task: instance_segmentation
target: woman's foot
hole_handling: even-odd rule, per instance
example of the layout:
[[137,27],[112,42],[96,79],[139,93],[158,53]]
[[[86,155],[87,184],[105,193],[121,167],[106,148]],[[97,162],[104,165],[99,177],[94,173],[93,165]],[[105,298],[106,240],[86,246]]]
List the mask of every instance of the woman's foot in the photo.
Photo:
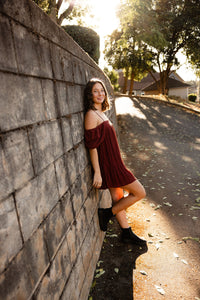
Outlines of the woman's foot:
[[140,238],[134,233],[132,232],[131,227],[127,228],[122,228],[122,232],[121,239],[122,242],[128,244],[136,244],[142,246],[146,245],[146,241]]
[[107,225],[110,219],[114,216],[112,212],[112,207],[110,208],[105,208],[107,209],[100,208],[98,209],[98,213],[99,221],[100,229],[103,231],[107,231]]

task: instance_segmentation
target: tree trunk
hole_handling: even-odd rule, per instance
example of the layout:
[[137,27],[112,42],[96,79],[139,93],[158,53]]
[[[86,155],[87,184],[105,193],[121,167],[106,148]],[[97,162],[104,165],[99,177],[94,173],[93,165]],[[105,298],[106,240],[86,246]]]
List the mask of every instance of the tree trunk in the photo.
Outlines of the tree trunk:
[[134,76],[135,78],[134,74],[135,75],[133,71],[131,74],[131,78],[129,91],[129,95],[132,96],[133,89],[134,83]]
[[128,76],[128,69],[126,69],[125,74],[124,81],[123,90],[123,94],[126,94],[127,90]]

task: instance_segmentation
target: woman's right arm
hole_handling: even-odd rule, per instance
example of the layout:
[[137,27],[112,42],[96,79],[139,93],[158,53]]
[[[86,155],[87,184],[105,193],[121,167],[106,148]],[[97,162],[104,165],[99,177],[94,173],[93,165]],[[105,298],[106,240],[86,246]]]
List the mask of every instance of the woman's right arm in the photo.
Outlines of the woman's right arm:
[[[96,148],[92,148],[94,149],[89,149],[90,157],[94,172],[93,185],[96,189],[97,188],[101,187],[102,183],[102,180],[100,168],[99,164],[98,153]],[[93,111],[89,111],[86,113],[85,120],[85,129],[88,130],[94,128],[98,125],[98,121],[94,112]]]
[[99,163],[97,149],[95,148],[93,149],[89,149],[90,156],[92,165],[94,170],[93,185],[96,189],[97,188],[101,187],[102,183],[102,179],[101,174]]

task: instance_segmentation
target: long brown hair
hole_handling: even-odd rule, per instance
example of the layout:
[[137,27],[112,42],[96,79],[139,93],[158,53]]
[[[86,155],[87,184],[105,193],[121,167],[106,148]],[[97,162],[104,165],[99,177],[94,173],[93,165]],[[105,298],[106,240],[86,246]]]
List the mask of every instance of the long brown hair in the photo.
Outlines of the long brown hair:
[[89,81],[86,85],[84,92],[84,106],[85,114],[89,109],[95,110],[93,99],[92,90],[93,86],[97,83],[100,83],[102,86],[105,92],[105,99],[102,104],[102,111],[105,111],[109,109],[110,107],[110,106],[107,89],[106,89],[105,85],[100,79],[96,78],[93,78],[89,80]]

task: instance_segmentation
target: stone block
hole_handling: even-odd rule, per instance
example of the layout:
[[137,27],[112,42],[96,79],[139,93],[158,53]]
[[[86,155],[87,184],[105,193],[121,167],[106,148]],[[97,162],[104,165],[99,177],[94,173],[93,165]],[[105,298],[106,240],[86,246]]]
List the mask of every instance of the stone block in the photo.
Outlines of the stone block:
[[76,217],[77,215],[78,214],[81,207],[83,203],[83,197],[81,189],[80,191],[81,180],[80,176],[79,176],[72,186],[71,188],[72,198],[73,207]]
[[[88,297],[92,283],[96,266],[96,259],[94,259],[94,256],[92,256],[89,262],[89,265],[87,269],[85,279],[82,288],[80,296],[80,299],[85,300],[89,299],[88,298]],[[95,250],[96,249],[91,249],[91,252],[94,252]]]
[[80,211],[76,219],[76,232],[78,244],[78,249],[81,248],[83,241],[87,232],[88,225],[86,215],[85,208],[83,207]]
[[80,114],[73,114],[72,117],[71,122],[72,136],[73,144],[75,145],[79,143],[79,142],[83,140],[84,133],[84,129],[81,117],[80,118]]
[[55,163],[56,175],[58,187],[60,197],[61,197],[65,194],[69,187],[69,180],[68,176],[67,169],[65,162],[65,157],[63,156],[56,160]]
[[29,5],[27,0],[21,0],[20,2],[13,0],[3,0],[1,1],[0,2],[0,11],[4,13],[14,19],[18,21],[26,26],[31,27],[31,22],[30,18],[31,14],[29,9]]
[[32,154],[33,160],[34,169],[36,173],[37,174],[52,162],[54,161],[54,156],[52,147],[51,132],[51,127],[50,123],[46,123],[44,124],[32,127],[28,132],[29,132],[29,136]]
[[76,228],[74,223],[69,229],[67,233],[67,236],[66,236],[69,249],[69,254],[70,260],[72,265],[75,265],[74,264],[76,260],[76,258],[78,254],[78,242],[76,236]]
[[62,208],[59,201],[58,203],[51,213],[49,215],[45,221],[44,226],[44,230],[46,242],[48,250],[48,253],[50,257],[50,259],[53,257],[58,248],[65,233],[65,227],[64,220],[62,216],[63,215],[62,210]]
[[66,157],[66,162],[68,170],[69,179],[70,181],[70,185],[74,184],[75,181],[78,175],[78,168],[75,154],[73,150],[72,150],[68,152],[65,157]]
[[68,52],[62,49],[61,49],[60,53],[61,57],[61,59],[63,71],[65,81],[71,82],[75,81],[73,79],[72,60],[72,55]]
[[34,288],[33,283],[30,277],[30,271],[28,265],[27,257],[24,254],[24,249],[21,250],[17,256],[11,263],[7,269],[6,268],[5,272],[0,275],[0,289],[1,293],[0,295],[0,299],[4,300],[5,299],[18,299],[22,300],[29,299],[30,296],[33,289]]
[[13,32],[15,47],[18,64],[19,71],[20,73],[32,75],[39,76],[41,71],[40,68],[39,58],[38,53],[39,37],[34,34],[22,26],[17,23],[13,23]]
[[32,27],[33,31],[44,37],[49,40],[54,42],[58,44],[60,39],[59,40],[59,35],[60,27],[41,9],[37,6],[35,2],[25,0],[27,1],[29,6],[30,6],[31,16],[30,20],[31,20]]
[[7,133],[1,136],[0,149],[0,199],[2,199],[27,182],[34,176],[28,138],[25,130],[15,130],[17,131]]
[[1,77],[0,86],[0,127],[1,131],[5,131],[13,129],[35,123],[45,119],[44,105],[42,97],[42,92],[40,80],[34,78],[28,77],[19,76],[11,74],[4,73]]
[[71,195],[70,191],[68,191],[61,199],[61,203],[63,216],[65,223],[65,230],[66,232],[68,228],[71,224],[74,219],[73,209]]
[[60,80],[64,80],[64,74],[62,66],[62,62],[60,52],[61,52],[61,48],[58,46],[52,43],[50,45],[51,53],[52,67],[53,71],[53,75],[54,79]]
[[65,288],[60,298],[60,300],[80,300],[79,295],[79,290],[78,292],[75,280],[75,272],[73,269],[72,272],[70,274],[69,281],[68,279],[66,286],[65,284]]
[[36,284],[41,279],[43,274],[47,268],[49,264],[47,252],[45,246],[43,237],[43,233],[40,228],[24,245],[22,249],[18,254],[12,261],[7,269],[0,276],[0,283],[1,299],[30,299],[31,294]]
[[31,237],[25,244],[24,247],[24,259],[26,262],[28,270],[29,269],[31,280],[34,285],[34,286],[39,283],[47,269],[49,265],[49,259],[47,250],[44,238],[43,228],[41,226]]
[[71,85],[67,86],[67,100],[69,104],[70,102],[69,108],[69,112],[72,113],[76,113],[84,110],[83,103],[83,92],[81,86],[75,85]]
[[49,42],[45,39],[44,38],[40,37],[37,46],[37,53],[38,53],[40,69],[39,73],[41,77],[53,78],[52,68],[51,61],[50,49]]
[[45,110],[45,116],[47,120],[49,120],[56,119],[58,116],[59,115],[57,109],[56,103],[56,99],[54,87],[54,84],[52,80],[48,80],[43,79],[45,80],[41,80],[42,86],[43,97]]
[[14,47],[12,38],[12,34],[10,26],[9,20],[2,15],[0,15],[0,25],[1,23],[0,30],[0,68],[1,70],[5,70],[17,72],[17,66],[15,56]]
[[29,131],[29,135],[32,153],[34,167],[36,174],[37,174],[52,162],[63,154],[63,146],[61,134],[60,125],[57,120],[52,122],[46,123],[41,125],[32,127]]
[[94,230],[93,226],[90,226],[93,224],[90,224],[89,230],[88,230],[85,238],[81,248],[82,258],[84,269],[86,274],[90,265],[93,253],[93,250],[95,246],[96,240],[95,242],[94,235]]
[[59,114],[59,116],[65,116],[69,114],[69,102],[67,98],[67,86],[65,82],[56,82],[56,86],[57,98],[58,102],[57,105],[57,110]]
[[14,199],[11,195],[10,197],[0,203],[0,241],[1,239],[0,248],[0,274],[12,259],[19,251],[22,246],[22,241],[16,212],[14,203]]
[[49,122],[50,127],[51,139],[51,145],[52,147],[54,160],[55,160],[59,157],[64,154],[64,150],[62,138],[61,131],[61,126],[60,121],[54,121],[50,123]]
[[72,132],[70,123],[70,119],[68,118],[62,118],[61,120],[62,132],[64,147],[64,152],[66,152],[73,148],[72,136]]
[[50,212],[56,204],[59,198],[56,181],[55,170],[52,163],[48,168],[43,171],[40,175],[29,182],[25,187],[20,190],[16,192],[16,202],[24,238],[26,240],[29,238],[33,231],[35,231],[39,225],[43,220]]
[[96,197],[96,193],[94,189],[89,193],[89,195],[84,204],[84,207],[86,212],[87,220],[88,224],[90,224],[92,220],[94,214],[97,206],[98,205]]
[[81,174],[88,164],[89,163],[88,159],[88,155],[83,141],[82,143],[80,143],[78,147],[75,152],[76,152],[77,161],[79,170],[79,174]]
[[67,241],[65,238],[53,261],[38,288],[33,297],[36,299],[41,300],[45,299],[50,300],[55,300],[59,299],[68,277],[71,270],[71,265],[68,246]]
[[81,61],[78,59],[74,57],[73,58],[73,62],[72,60],[73,66],[74,82],[78,84],[85,84],[86,81],[84,72],[84,68],[82,68],[82,61]]
[[63,300],[79,300],[82,299],[78,296],[80,296],[80,292],[82,288],[83,283],[85,278],[85,274],[83,266],[82,259],[81,255],[79,254],[75,265],[70,275],[69,281],[67,283],[64,291],[61,298]]

